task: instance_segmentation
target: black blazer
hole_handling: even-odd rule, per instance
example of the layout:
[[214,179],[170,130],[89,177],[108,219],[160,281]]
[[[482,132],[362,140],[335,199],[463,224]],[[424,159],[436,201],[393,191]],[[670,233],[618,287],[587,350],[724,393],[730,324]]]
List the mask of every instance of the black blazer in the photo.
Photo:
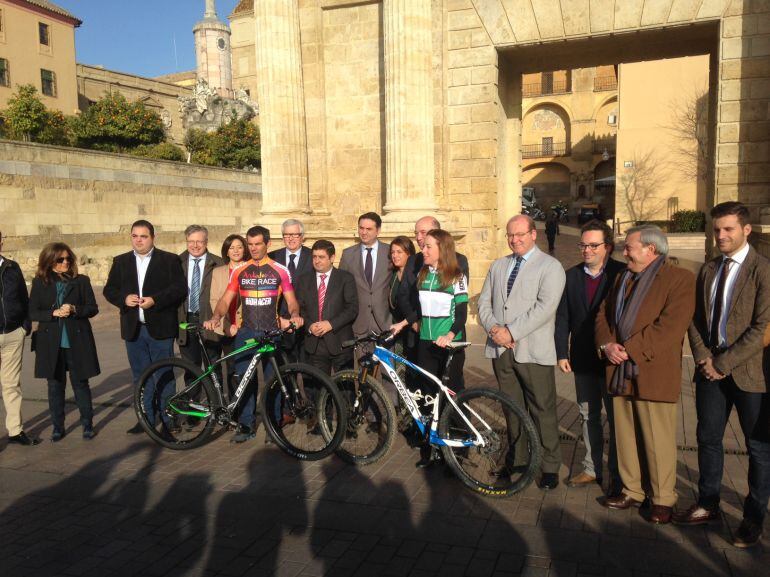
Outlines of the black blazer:
[[574,372],[589,372],[605,375],[605,364],[597,354],[594,329],[596,316],[602,303],[615,281],[617,274],[627,268],[625,264],[610,258],[605,266],[604,274],[592,302],[587,304],[584,265],[580,263],[566,271],[566,285],[556,314],[555,337],[557,359],[569,359]]
[[[421,319],[421,311],[419,299],[419,292],[416,288],[418,275],[424,264],[424,258],[422,253],[418,252],[417,254],[410,256],[405,266],[404,271],[398,293],[397,306],[401,317],[407,319],[410,325]],[[468,260],[462,253],[456,253],[457,259],[462,272],[468,281],[470,280]]]
[[[211,306],[211,302],[210,295],[213,270],[224,263],[220,257],[209,252],[207,252],[204,266],[202,270],[200,295],[199,302],[199,310],[200,322],[202,323],[210,319],[213,313]],[[178,323],[186,322],[189,303],[189,286],[188,288],[188,295],[180,304],[178,308]],[[189,266],[189,255],[188,251],[184,251],[179,257],[186,287],[188,278]],[[178,335],[178,342],[180,346],[187,346],[189,333],[179,328]],[[213,331],[204,331],[204,337],[207,341],[218,342],[222,337]]]
[[[339,354],[342,350],[342,342],[353,339],[354,335],[352,327],[358,313],[358,300],[356,284],[353,275],[346,271],[338,269],[332,269],[331,274],[327,281],[327,289],[324,305],[323,319],[330,322],[333,330],[320,338],[306,333],[304,339],[305,351],[312,354],[316,352],[319,342],[322,338],[330,354]],[[301,276],[295,290],[300,306],[300,313],[304,320],[304,330],[311,324],[318,321],[318,293],[316,283],[315,272]]]
[[[154,306],[144,311],[146,326],[151,337],[155,339],[175,338],[178,334],[177,319],[177,308],[187,295],[187,284],[178,255],[154,248],[144,281],[143,296],[153,298],[155,302]],[[130,251],[114,258],[103,293],[107,301],[119,308],[121,317],[121,337],[125,340],[133,340],[137,338],[140,324],[139,317],[139,307],[129,307],[125,305],[125,298],[130,294],[139,294],[138,276],[134,251]]]
[[66,328],[73,359],[73,366],[69,367],[72,378],[78,380],[90,378],[99,374],[100,370],[95,342],[89,319],[99,312],[89,277],[81,274],[67,282],[63,303],[75,305],[75,313],[65,318],[54,317],[52,313],[56,306],[56,285],[55,280],[47,284],[37,277],[33,279],[30,298],[30,319],[39,322],[35,338],[35,378],[54,378],[59,355],[62,325]]

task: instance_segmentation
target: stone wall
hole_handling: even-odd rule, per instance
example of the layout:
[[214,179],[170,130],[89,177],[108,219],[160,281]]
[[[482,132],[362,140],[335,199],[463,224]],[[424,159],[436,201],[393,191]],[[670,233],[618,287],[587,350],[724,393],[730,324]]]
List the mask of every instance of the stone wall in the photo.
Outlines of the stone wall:
[[211,245],[215,252],[226,235],[243,230],[257,221],[261,213],[261,176],[249,172],[198,166],[172,162],[147,160],[129,156],[0,140],[0,230],[3,236],[3,253],[19,261],[28,277],[33,274],[39,251],[48,242],[61,240],[69,244],[78,256],[84,273],[91,276],[96,285],[105,280],[113,256],[130,249],[128,233],[133,220],[145,218],[156,226],[156,242],[160,248],[181,252],[185,248],[183,230],[191,223],[205,224],[210,230]]

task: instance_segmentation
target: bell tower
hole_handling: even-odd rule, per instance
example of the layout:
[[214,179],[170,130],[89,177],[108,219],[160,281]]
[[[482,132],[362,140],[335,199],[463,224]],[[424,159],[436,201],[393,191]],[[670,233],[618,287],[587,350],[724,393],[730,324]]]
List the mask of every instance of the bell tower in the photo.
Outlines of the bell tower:
[[223,97],[233,98],[231,51],[231,31],[227,24],[219,20],[216,11],[215,0],[205,0],[205,10],[203,19],[196,24],[193,29],[195,40],[197,71],[197,77],[206,81],[209,87]]

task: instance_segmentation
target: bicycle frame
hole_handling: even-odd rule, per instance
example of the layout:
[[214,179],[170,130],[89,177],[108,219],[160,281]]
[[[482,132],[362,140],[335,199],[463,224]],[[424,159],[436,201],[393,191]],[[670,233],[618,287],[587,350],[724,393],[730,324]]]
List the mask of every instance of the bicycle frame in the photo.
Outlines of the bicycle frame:
[[[439,380],[436,376],[395,353],[377,344],[372,355],[372,360],[380,364],[391,379],[420,431],[422,435],[426,435],[427,417],[420,411],[415,402],[415,398],[426,398],[426,405],[432,405],[432,413],[428,438],[431,445],[438,446],[466,447],[473,446],[486,446],[487,442],[465,415],[453,398],[456,394]],[[443,439],[437,435],[437,427],[440,411],[439,412],[440,398],[443,393],[477,438],[464,440],[454,439]],[[418,388],[414,393],[407,388],[398,375],[395,368],[395,363],[400,363],[420,373],[437,385],[439,392],[431,401],[430,396],[424,396]],[[472,409],[468,407],[469,411],[485,425],[490,426]]]
[[[169,398],[169,406],[179,414],[202,418],[210,417],[210,412],[204,412],[184,410],[178,408],[173,405],[173,401],[178,397],[185,394],[207,377],[211,378],[217,392],[219,406],[225,408],[228,413],[232,414],[244,395],[245,391],[253,376],[258,363],[264,354],[271,354],[270,360],[284,395],[288,397],[288,392],[282,379],[276,359],[273,355],[277,349],[276,345],[272,343],[264,343],[254,339],[248,339],[243,346],[216,360],[212,363],[204,345],[201,333],[197,332],[196,334],[202,353],[207,368],[200,377],[191,382],[181,391]],[[258,347],[241,379],[230,403],[225,406],[224,391],[215,369],[227,360]]]

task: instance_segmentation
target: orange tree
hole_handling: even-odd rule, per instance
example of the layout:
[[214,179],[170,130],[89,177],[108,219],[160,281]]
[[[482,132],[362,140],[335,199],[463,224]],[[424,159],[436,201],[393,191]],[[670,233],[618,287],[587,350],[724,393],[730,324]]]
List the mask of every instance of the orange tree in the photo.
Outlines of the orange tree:
[[8,100],[6,110],[2,111],[3,131],[3,136],[15,140],[30,141],[51,144],[65,145],[69,143],[67,120],[60,111],[48,110],[37,95],[37,89],[33,86],[28,84],[19,86],[15,94]]
[[73,135],[76,146],[93,149],[118,152],[127,151],[141,145],[151,145],[165,141],[165,134],[162,121],[159,115],[140,102],[130,102],[120,93],[106,94],[76,118],[73,122]]

